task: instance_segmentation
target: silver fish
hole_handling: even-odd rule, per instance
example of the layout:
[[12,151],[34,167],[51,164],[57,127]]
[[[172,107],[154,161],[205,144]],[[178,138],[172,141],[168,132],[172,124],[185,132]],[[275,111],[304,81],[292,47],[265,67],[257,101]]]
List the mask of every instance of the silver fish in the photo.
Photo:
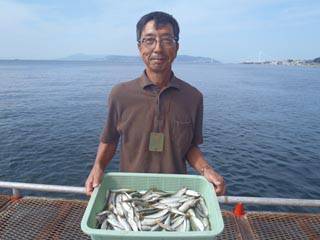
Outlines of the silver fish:
[[134,215],[134,211],[131,205],[125,202],[120,202],[120,204],[121,204],[124,211],[125,211],[125,215],[128,216],[128,215],[132,216]]
[[208,218],[202,218],[202,222],[204,226],[205,230],[209,230],[209,226],[210,226]]
[[191,227],[190,224],[191,226],[190,221],[187,217],[186,221],[186,225],[185,228],[186,226],[185,231],[187,232],[188,230],[189,232]]
[[124,213],[121,202],[122,200],[121,194],[118,194],[116,197],[116,205],[115,205],[118,215],[121,215],[119,216],[124,217],[125,214]]
[[185,216],[185,212],[184,214],[183,212],[178,210],[179,209],[174,208],[170,208],[169,211],[172,213],[179,215]]
[[186,190],[185,194],[189,196],[198,197],[200,197],[200,194],[197,192],[189,189],[187,190]]
[[124,229],[117,226],[112,226],[114,230],[121,231],[125,230]]
[[199,202],[199,206],[202,211],[203,214],[207,217],[208,217],[208,210],[206,206],[205,202],[203,198],[200,198]]
[[151,226],[147,225],[142,225],[141,228],[142,231],[150,231],[151,230]]
[[107,219],[108,221],[107,217],[102,223],[100,228],[103,229],[107,229],[108,227],[108,223]]
[[192,230],[197,231],[204,231],[205,228],[201,220],[199,219],[195,216],[191,215],[190,220],[190,225],[191,223]]
[[208,230],[210,227],[208,216],[208,210],[203,199],[198,192],[183,187],[174,193],[162,191],[154,188],[147,191],[135,191],[131,189],[106,190],[106,205],[100,213],[96,214],[97,226],[103,229],[123,231],[182,231],[201,231]]
[[153,205],[155,207],[158,205],[162,206],[164,205],[168,207],[175,208],[179,207],[183,204],[179,202],[173,202],[161,203],[159,202]]
[[145,208],[143,209],[135,211],[137,212],[144,215],[150,215],[158,212],[160,210],[156,208]]
[[162,228],[158,225],[160,224],[158,224],[154,225],[153,227],[151,227],[150,231],[157,231],[161,229]]
[[159,222],[163,221],[166,217],[166,215],[163,216],[159,218],[145,218],[141,221],[141,225],[144,225],[153,226]]
[[173,203],[173,202],[175,203],[180,201],[184,198],[180,197],[167,197],[169,198],[164,198],[159,201],[159,202],[164,204]]
[[198,202],[194,208],[195,213],[198,218],[206,218],[207,216],[206,217],[202,210],[199,206],[200,205]]
[[171,225],[171,228],[175,230],[182,224],[185,219],[185,217],[183,216],[178,217],[175,221],[171,221],[174,223]]
[[186,193],[187,189],[187,187],[184,187],[182,188],[176,192],[176,193],[171,196],[173,197],[178,197],[182,196]]
[[164,222],[165,225],[170,225],[171,220],[171,216],[169,213],[168,215]]
[[187,228],[187,224],[191,224],[187,221],[188,219],[184,217],[182,222],[175,230],[179,232],[185,232]]
[[121,228],[119,229],[124,230],[124,227],[114,218],[107,218],[108,223],[114,228],[114,227]]
[[134,218],[129,217],[128,220],[128,222],[130,226],[133,231],[139,231],[138,226],[134,219]]
[[163,230],[168,231],[173,231],[173,229],[167,224],[160,222],[158,222],[158,224]]
[[197,203],[198,199],[191,199],[187,201],[182,204],[178,209],[178,210],[182,212],[186,212],[188,209],[192,207]]
[[131,226],[129,224],[126,219],[118,215],[117,218],[118,222],[122,225],[125,230],[130,231],[132,230]]
[[156,213],[149,215],[147,215],[143,218],[146,219],[146,218],[153,219],[158,219],[166,215],[169,211],[169,209],[165,209],[163,210],[162,210]]

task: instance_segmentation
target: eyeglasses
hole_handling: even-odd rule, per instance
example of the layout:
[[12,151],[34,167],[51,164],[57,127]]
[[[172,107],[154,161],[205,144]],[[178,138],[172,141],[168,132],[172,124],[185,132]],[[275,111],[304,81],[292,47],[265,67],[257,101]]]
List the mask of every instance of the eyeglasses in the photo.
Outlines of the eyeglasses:
[[175,46],[177,42],[177,39],[175,37],[169,36],[167,37],[161,38],[158,40],[154,37],[147,37],[143,38],[140,40],[138,42],[148,48],[155,48],[158,41],[159,41],[161,46],[168,48]]

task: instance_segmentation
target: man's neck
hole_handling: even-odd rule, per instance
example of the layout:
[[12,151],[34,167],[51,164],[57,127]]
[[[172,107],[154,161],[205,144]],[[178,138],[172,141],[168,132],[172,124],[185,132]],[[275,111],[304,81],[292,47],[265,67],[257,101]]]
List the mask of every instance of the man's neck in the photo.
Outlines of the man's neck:
[[169,71],[158,73],[150,71],[147,69],[146,68],[146,73],[150,81],[151,81],[161,89],[162,89],[167,86],[170,80],[172,72],[171,73],[171,68],[170,71]]

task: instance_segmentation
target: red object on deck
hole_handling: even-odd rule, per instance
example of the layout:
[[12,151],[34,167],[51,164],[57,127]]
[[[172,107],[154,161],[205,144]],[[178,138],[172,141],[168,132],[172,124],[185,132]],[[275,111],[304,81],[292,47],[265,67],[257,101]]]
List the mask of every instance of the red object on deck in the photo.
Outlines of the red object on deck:
[[236,204],[234,209],[233,212],[236,217],[241,217],[245,215],[245,212],[243,203],[239,202],[241,203],[238,203]]
[[10,201],[14,202],[17,201],[22,198],[22,196],[18,196],[12,195],[14,196],[10,196]]

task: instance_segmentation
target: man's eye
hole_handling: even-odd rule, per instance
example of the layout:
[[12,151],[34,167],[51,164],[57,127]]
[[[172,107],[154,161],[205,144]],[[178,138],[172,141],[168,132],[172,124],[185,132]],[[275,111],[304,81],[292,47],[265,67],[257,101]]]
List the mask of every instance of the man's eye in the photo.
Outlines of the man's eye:
[[165,44],[171,44],[172,43],[172,39],[170,38],[163,38],[165,39],[161,39],[161,42]]
[[152,44],[156,41],[155,40],[154,38],[148,38],[144,39],[144,42],[147,44]]

